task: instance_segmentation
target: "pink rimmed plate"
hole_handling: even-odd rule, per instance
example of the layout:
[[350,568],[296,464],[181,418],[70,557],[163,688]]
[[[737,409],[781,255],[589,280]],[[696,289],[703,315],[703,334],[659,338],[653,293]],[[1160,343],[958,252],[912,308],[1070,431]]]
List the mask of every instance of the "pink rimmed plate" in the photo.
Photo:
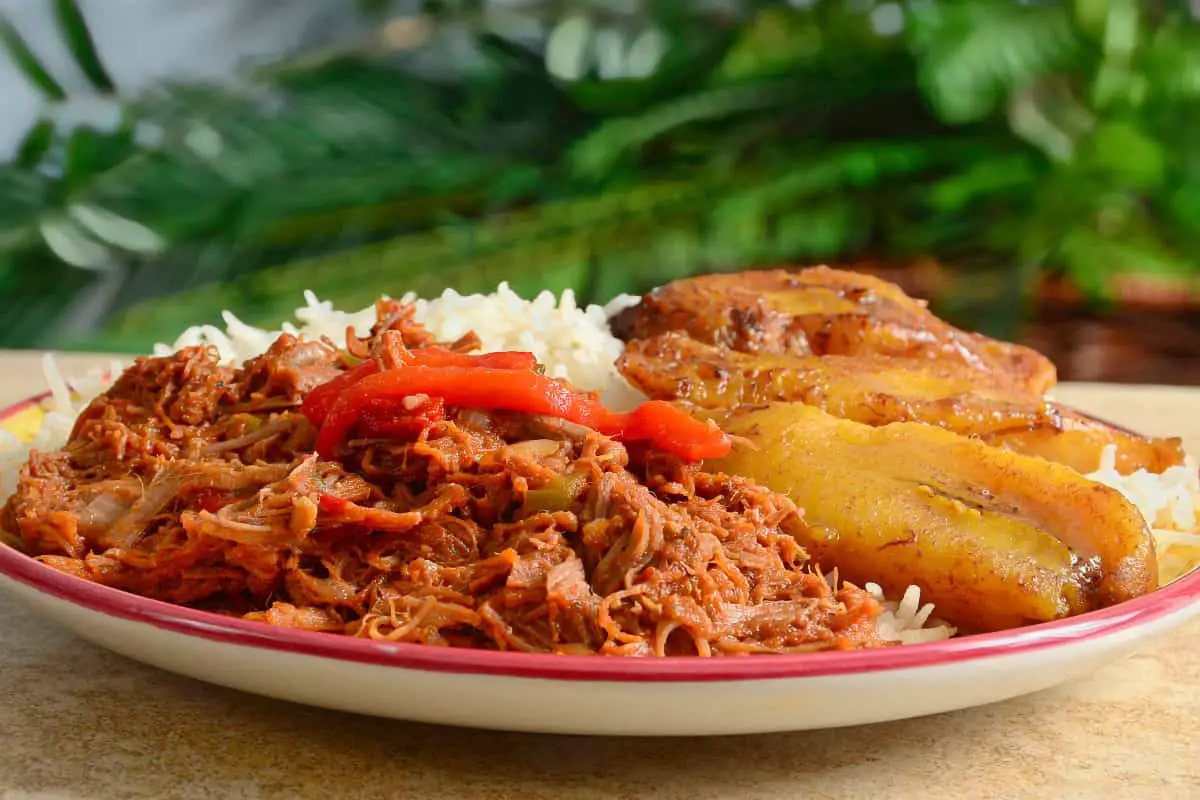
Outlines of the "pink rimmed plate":
[[[1086,674],[1186,622],[1200,611],[1200,572],[1194,572],[1143,598],[1076,618],[999,633],[877,650],[734,658],[626,659],[457,650],[407,644],[390,644],[274,627],[176,606],[86,582],[52,569],[0,544],[0,585],[45,616],[92,642],[139,661],[208,682],[299,703],[393,718],[474,727],[534,732],[627,735],[715,735],[823,728],[887,721],[982,705],[1048,688]],[[36,400],[0,411],[0,425],[24,439],[42,423]]]

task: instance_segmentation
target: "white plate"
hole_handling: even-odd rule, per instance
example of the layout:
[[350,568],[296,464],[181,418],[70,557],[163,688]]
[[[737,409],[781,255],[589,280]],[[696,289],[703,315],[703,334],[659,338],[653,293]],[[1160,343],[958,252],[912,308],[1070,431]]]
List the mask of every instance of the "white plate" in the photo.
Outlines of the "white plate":
[[8,547],[0,546],[0,586],[87,640],[137,660],[183,675],[257,694],[334,709],[433,723],[532,732],[632,735],[714,735],[810,729],[887,721],[981,705],[1044,689],[1085,674],[1187,621],[1200,610],[1200,572],[1191,574],[1150,595],[1105,610],[1013,631],[884,649],[774,656],[662,659],[543,655],[451,649],[414,644],[391,644],[277,627],[175,606],[84,581],[45,566]]
[[[621,735],[715,735],[810,729],[888,721],[981,705],[1045,689],[1090,672],[1178,626],[1200,612],[1200,572],[1194,572],[1153,593],[1120,605],[1065,620],[997,633],[902,647],[778,656],[642,658],[537,655],[386,643],[278,627],[176,606],[85,581],[50,568],[9,547],[0,545],[0,584],[49,619],[66,626],[85,639],[129,657],[183,675],[261,695],[323,707],[408,720],[515,731]],[[0,421],[29,409],[27,402],[0,414]]]

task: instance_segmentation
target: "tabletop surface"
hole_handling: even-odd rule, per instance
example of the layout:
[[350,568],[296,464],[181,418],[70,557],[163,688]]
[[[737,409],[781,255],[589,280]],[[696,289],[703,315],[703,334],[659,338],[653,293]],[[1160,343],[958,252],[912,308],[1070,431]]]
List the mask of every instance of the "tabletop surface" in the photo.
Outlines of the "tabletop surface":
[[[660,797],[699,800],[707,798],[983,798],[1200,797],[1200,620],[1083,680],[1040,694],[978,709],[867,727],[761,736],[699,739],[628,739],[522,735],[462,730],[353,716],[258,698],[158,671],[94,647],[40,620],[8,597],[0,600],[0,799],[233,798],[546,798]],[[1151,434],[1183,436],[1189,451],[1200,455],[1200,389],[1075,384],[1056,388],[1056,398]],[[0,351],[0,407],[43,389],[37,355]],[[104,359],[73,355],[59,362],[67,375]]]

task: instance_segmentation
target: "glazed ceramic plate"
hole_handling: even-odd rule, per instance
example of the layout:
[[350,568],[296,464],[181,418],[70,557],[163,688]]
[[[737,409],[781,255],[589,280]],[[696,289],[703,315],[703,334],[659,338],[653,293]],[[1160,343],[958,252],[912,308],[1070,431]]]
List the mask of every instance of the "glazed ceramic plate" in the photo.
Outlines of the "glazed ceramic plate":
[[[323,707],[407,720],[516,731],[621,735],[718,735],[824,728],[887,721],[983,705],[1044,689],[1074,679],[1130,652],[1190,619],[1200,611],[1200,572],[1194,572],[1149,595],[1121,605],[1070,619],[1006,632],[877,650],[734,658],[631,659],[457,650],[411,644],[389,644],[269,626],[150,600],[68,576],[0,544],[0,585],[45,616],[92,642],[139,661],[197,679],[261,695]],[[40,424],[40,412],[32,400],[0,413],[8,430],[24,436]]]

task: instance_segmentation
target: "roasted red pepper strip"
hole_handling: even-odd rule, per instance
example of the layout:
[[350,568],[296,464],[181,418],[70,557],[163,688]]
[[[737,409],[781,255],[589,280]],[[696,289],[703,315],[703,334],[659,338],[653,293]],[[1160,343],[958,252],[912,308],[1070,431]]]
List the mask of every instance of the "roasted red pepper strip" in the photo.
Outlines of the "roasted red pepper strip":
[[671,405],[660,401],[647,403],[629,414],[616,414],[606,409],[593,397],[533,372],[487,368],[406,366],[365,377],[347,388],[329,410],[317,439],[317,450],[322,457],[330,458],[346,439],[366,408],[381,402],[400,403],[406,396],[425,395],[441,399],[448,405],[485,409],[504,409],[553,416],[583,425],[604,434],[627,440],[646,440],[658,448],[692,461],[723,456],[732,448],[729,438],[713,424],[698,421]]
[[[455,352],[442,347],[432,346],[407,351],[402,357],[406,365],[441,367],[457,366],[532,371],[538,366],[536,358],[532,353],[517,351],[505,351],[481,354],[468,354]],[[376,361],[369,360],[321,385],[313,388],[304,399],[301,412],[316,426],[322,425],[329,410],[342,392],[365,377],[378,373],[381,369]]]
[[332,494],[327,493],[323,493],[319,496],[318,505],[320,511],[331,514],[338,514],[342,513],[351,505],[350,501]]
[[697,461],[724,456],[731,450],[732,442],[714,423],[703,422],[692,417],[666,401],[647,401],[628,414],[609,414],[599,431],[625,441],[647,441],[659,449],[689,461]]
[[456,352],[442,347],[432,346],[407,351],[400,359],[408,366],[454,367],[473,367],[512,370],[533,371],[537,365],[537,359],[532,353],[520,351],[503,351],[480,354],[469,354]]
[[369,360],[352,369],[347,371],[309,391],[304,400],[301,409],[303,414],[316,426],[322,425],[329,411],[343,391],[363,378],[379,372],[379,364],[373,360]]
[[362,411],[357,421],[357,435],[363,438],[375,438],[386,439],[414,437],[431,424],[441,420],[444,416],[444,402],[439,398],[428,398],[408,397],[398,402],[389,400],[381,401],[372,400]]

